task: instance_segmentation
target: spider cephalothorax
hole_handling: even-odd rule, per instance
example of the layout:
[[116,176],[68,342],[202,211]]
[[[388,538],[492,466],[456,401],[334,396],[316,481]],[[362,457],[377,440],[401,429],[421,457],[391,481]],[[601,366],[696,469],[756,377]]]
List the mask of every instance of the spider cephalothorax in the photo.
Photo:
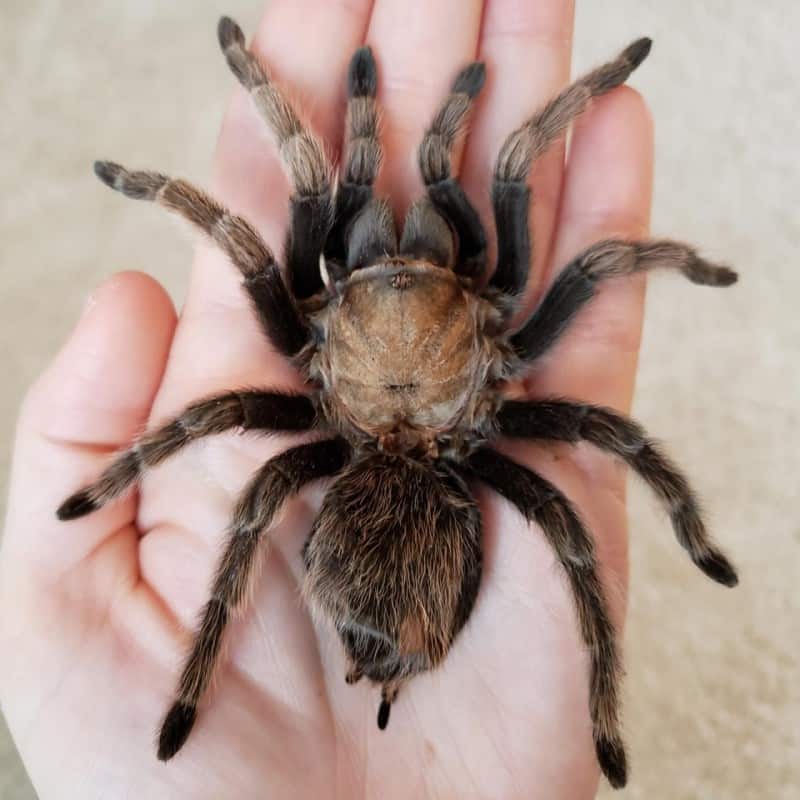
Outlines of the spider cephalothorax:
[[366,445],[373,441],[381,451],[434,457],[467,452],[470,442],[489,432],[498,403],[497,383],[506,374],[511,348],[498,335],[502,327],[499,313],[491,303],[466,289],[454,271],[420,260],[383,260],[355,272],[337,288],[337,294],[313,320],[318,321],[323,334],[309,366],[309,377],[324,389],[321,396],[326,418]]
[[678,540],[701,570],[721,584],[735,585],[736,572],[707,536],[688,482],[636,423],[609,410],[563,399],[520,402],[504,398],[503,387],[548,349],[604,281],[657,267],[674,268],[696,283],[725,287],[735,281],[736,273],[701,259],[692,248],[675,242],[608,240],[595,244],[565,266],[528,319],[512,329],[510,320],[526,281],[531,257],[528,175],[532,163],[597,96],[623,83],[650,51],[649,39],[636,40],[619,57],[572,84],[509,136],[498,157],[491,192],[497,232],[497,261],[488,279],[486,238],[479,218],[451,171],[451,151],[485,79],[483,64],[471,64],[458,75],[420,145],[419,162],[426,192],[409,210],[399,236],[388,203],[372,195],[380,163],[376,66],[368,47],[356,52],[350,66],[346,141],[337,184],[321,144],[307,131],[246,46],[240,29],[227,17],[219,23],[219,40],[228,63],[275,134],[293,185],[285,278],[256,230],[189,184],[154,172],[132,172],[108,161],[95,164],[100,179],[130,197],[155,201],[187,218],[220,245],[243,275],[243,283],[269,342],[305,374],[309,396],[239,389],[195,403],[165,426],[145,433],[92,484],[67,499],[57,512],[65,521],[91,512],[122,493],[148,470],[194,439],[235,428],[265,431],[318,430],[322,438],[290,449],[263,465],[237,502],[223,555],[172,706],[161,728],[158,756],[169,760],[185,743],[212,675],[229,615],[243,602],[261,541],[284,500],[312,479],[333,478],[303,551],[307,572],[303,589],[306,600],[333,623],[350,658],[349,683],[365,676],[383,687],[377,723],[384,728],[397,690],[410,676],[440,664],[471,612],[481,576],[481,519],[469,485],[479,480],[497,491],[543,529],[567,576],[590,659],[590,712],[599,764],[615,787],[626,782],[626,763],[618,719],[619,656],[596,567],[593,542],[569,500],[551,483],[490,447],[496,435],[566,442],[585,440],[624,461],[653,488],[669,512]]

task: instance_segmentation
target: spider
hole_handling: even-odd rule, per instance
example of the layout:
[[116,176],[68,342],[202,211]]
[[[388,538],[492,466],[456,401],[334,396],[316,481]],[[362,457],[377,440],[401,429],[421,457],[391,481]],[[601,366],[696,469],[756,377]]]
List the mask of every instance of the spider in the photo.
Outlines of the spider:
[[507,138],[496,161],[491,192],[497,235],[497,260],[487,281],[487,240],[481,221],[452,171],[451,157],[486,77],[483,63],[468,64],[457,76],[424,135],[417,155],[426,193],[410,207],[399,235],[387,200],[372,193],[383,155],[378,133],[377,68],[370,48],[357,49],[349,65],[345,148],[337,178],[322,147],[247,48],[241,29],[229,18],[220,19],[217,37],[228,64],[273,132],[292,183],[284,275],[256,230],[189,183],[149,171],[130,171],[113,162],[96,162],[94,171],[105,184],[131,198],[156,202],[179,214],[212,238],[241,272],[246,293],[272,347],[296,365],[306,380],[307,396],[241,388],[195,402],[164,426],[144,433],[91,484],[69,497],[56,512],[63,521],[83,516],[113,500],[151,469],[198,438],[237,428],[257,432],[316,431],[317,437],[266,462],[248,483],[237,502],[211,589],[172,704],[161,725],[157,757],[170,760],[186,742],[217,663],[228,618],[244,603],[262,540],[284,501],[312,480],[333,479],[303,549],[305,601],[335,627],[349,659],[348,684],[365,677],[382,688],[377,723],[384,729],[397,692],[412,676],[440,665],[470,615],[481,580],[481,517],[470,487],[481,481],[512,503],[527,520],[539,524],[565,572],[589,657],[590,717],[598,762],[613,786],[625,785],[627,769],[619,717],[620,656],[597,568],[594,544],[574,506],[556,486],[491,447],[497,436],[576,443],[584,440],[626,463],[648,483],[668,511],[678,540],[704,574],[728,587],[737,584],[736,571],[707,535],[695,497],[685,478],[637,423],[608,409],[560,398],[521,402],[504,397],[504,389],[553,345],[605,281],[660,267],[676,270],[698,285],[729,286],[737,273],[702,259],[692,247],[671,241],[601,240],[576,257],[563,269],[525,322],[513,324],[531,261],[528,176],[532,165],[593,99],[621,85],[648,55],[652,42],[644,37],[561,92]]

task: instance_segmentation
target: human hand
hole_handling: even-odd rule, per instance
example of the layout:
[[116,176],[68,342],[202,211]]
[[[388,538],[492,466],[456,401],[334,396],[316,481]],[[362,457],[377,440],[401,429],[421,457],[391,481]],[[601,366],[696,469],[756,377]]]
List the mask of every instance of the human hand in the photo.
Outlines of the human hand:
[[[257,797],[590,797],[598,778],[589,725],[585,659],[568,591],[542,534],[489,492],[482,494],[486,567],[476,608],[440,670],[415,678],[400,696],[388,731],[375,728],[376,692],[364,684],[346,687],[340,643],[314,626],[297,598],[301,543],[310,526],[318,492],[289,503],[249,609],[230,631],[230,653],[188,745],[168,766],[154,759],[154,732],[172,697],[177,665],[207,588],[234,496],[253,469],[287,443],[233,435],[206,441],[164,465],[132,496],[67,526],[54,520],[54,510],[69,493],[98,474],[112,449],[127,444],[146,420],[160,421],[200,396],[240,386],[299,388],[296,376],[263,340],[232,267],[212,247],[200,247],[180,324],[162,288],[142,274],[119,275],[97,291],[68,344],[30,392],[21,414],[0,575],[0,634],[3,708],[40,796]],[[448,1],[433,5],[414,0],[343,3],[272,0],[254,46],[278,80],[309,101],[314,129],[334,148],[343,130],[344,75],[351,52],[365,40],[373,46],[380,68],[386,160],[379,191],[390,194],[399,209],[421,192],[413,152],[457,69],[478,56],[490,70],[460,167],[466,190],[478,205],[486,196],[492,164],[503,138],[567,81],[573,13],[568,2]],[[650,122],[640,97],[628,88],[599,99],[576,127],[566,170],[558,147],[535,168],[533,298],[570,257],[598,238],[646,234],[652,166]],[[636,278],[608,285],[526,383],[531,396],[568,396],[625,410],[630,401],[641,320],[643,284]],[[534,467],[572,497],[595,536],[615,622],[622,626],[626,577],[624,477],[620,468],[590,450],[525,445],[508,448],[517,459]],[[262,122],[238,88],[219,143],[216,196],[254,223],[278,253],[286,220],[286,185],[275,151],[264,146]]]

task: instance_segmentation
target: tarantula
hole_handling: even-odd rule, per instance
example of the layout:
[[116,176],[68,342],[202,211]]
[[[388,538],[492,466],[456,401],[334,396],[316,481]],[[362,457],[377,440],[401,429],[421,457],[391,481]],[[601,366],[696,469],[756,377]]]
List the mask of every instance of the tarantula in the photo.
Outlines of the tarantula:
[[318,431],[322,436],[271,459],[253,476],[238,500],[212,587],[172,704],[159,731],[158,758],[168,760],[184,745],[212,676],[229,616],[243,603],[262,539],[283,502],[311,480],[333,478],[303,550],[305,600],[334,624],[349,658],[348,683],[365,677],[382,687],[377,726],[386,727],[391,703],[406,680],[441,663],[473,608],[481,577],[481,518],[469,483],[482,481],[516,506],[528,521],[539,523],[566,573],[590,661],[590,713],[597,758],[612,785],[624,786],[627,768],[618,715],[619,654],[597,568],[593,541],[572,504],[553,484],[489,446],[498,435],[547,441],[588,442],[625,462],[652,487],[669,513],[677,537],[695,564],[712,579],[730,587],[737,583],[736,571],[708,537],[688,482],[638,424],[610,410],[563,399],[518,402],[504,398],[504,385],[548,350],[605,281],[661,266],[680,271],[694,283],[720,287],[735,283],[737,273],[705,261],[689,246],[669,241],[605,240],[589,247],[562,270],[531,315],[519,326],[511,322],[531,264],[528,176],[531,166],[595,97],[620,86],[649,53],[651,40],[639,38],[615,59],[571,84],[508,137],[497,158],[491,192],[497,232],[496,267],[486,283],[487,241],[480,219],[453,173],[450,157],[486,75],[483,63],[472,63],[460,72],[426,132],[417,154],[426,194],[410,207],[399,238],[388,202],[372,194],[382,155],[378,133],[377,70],[370,48],[358,49],[349,66],[345,149],[337,182],[324,150],[248,49],[239,26],[223,17],[217,32],[226,61],[275,135],[292,183],[291,224],[285,248],[286,277],[255,229],[189,183],[150,171],[130,171],[112,162],[95,163],[101,181],[131,198],[155,201],[190,221],[217,242],[242,274],[244,287],[271,346],[301,369],[309,395],[237,389],[192,404],[165,426],[144,433],[109,465],[96,482],[72,495],[56,512],[63,521],[86,515],[120,495],[148,470],[198,438],[236,428],[259,432]]

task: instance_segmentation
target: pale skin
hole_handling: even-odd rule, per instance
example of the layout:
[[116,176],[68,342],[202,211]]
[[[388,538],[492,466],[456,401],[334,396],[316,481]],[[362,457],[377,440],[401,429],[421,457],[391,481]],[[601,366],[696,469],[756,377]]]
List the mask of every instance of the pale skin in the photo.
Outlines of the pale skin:
[[[0,698],[16,743],[41,798],[118,797],[565,798],[592,798],[599,783],[588,714],[586,662],[566,584],[540,532],[487,490],[480,493],[485,530],[485,571],[476,608],[441,669],[413,680],[399,697],[386,732],[374,724],[379,694],[365,683],[345,685],[345,658],[336,636],[310,618],[298,598],[301,547],[320,497],[318,489],[302,492],[267,536],[272,544],[245,615],[230,628],[228,655],[185,748],[167,765],[155,760],[154,733],[171,699],[184,648],[205,593],[236,492],[261,461],[285,448],[290,440],[226,435],[191,448],[150,475],[139,492],[72,523],[59,523],[54,513],[61,500],[96,476],[114,449],[127,444],[142,426],[162,421],[198,397],[236,387],[299,388],[298,378],[263,340],[234,270],[220,253],[206,245],[199,247],[181,320],[158,282],[142,273],[119,273],[95,291],[67,344],[29,391],[20,414],[0,576]],[[568,81],[573,11],[564,0],[374,0],[272,0],[252,45],[282,84],[310,110],[309,121],[335,153],[342,134],[346,64],[355,48],[367,41],[378,60],[386,158],[380,184],[400,212],[421,190],[413,154],[426,124],[459,67],[476,58],[486,60],[489,75],[460,164],[465,187],[485,216],[490,170],[503,138]],[[528,296],[533,303],[561,264],[601,237],[647,235],[652,171],[652,125],[644,103],[634,89],[621,88],[598,100],[575,128],[568,160],[558,147],[534,169],[536,257]],[[604,284],[599,296],[520,390],[532,397],[558,395],[629,410],[643,313],[644,283],[636,278]],[[541,472],[573,499],[597,541],[604,579],[617,628],[623,625],[627,577],[624,472],[592,449],[515,443],[514,457]],[[276,253],[281,251],[287,192],[276,150],[269,147],[248,97],[236,88],[216,153],[215,196],[255,223]],[[208,19],[210,55],[215,21]],[[608,42],[609,56],[624,42]]]

